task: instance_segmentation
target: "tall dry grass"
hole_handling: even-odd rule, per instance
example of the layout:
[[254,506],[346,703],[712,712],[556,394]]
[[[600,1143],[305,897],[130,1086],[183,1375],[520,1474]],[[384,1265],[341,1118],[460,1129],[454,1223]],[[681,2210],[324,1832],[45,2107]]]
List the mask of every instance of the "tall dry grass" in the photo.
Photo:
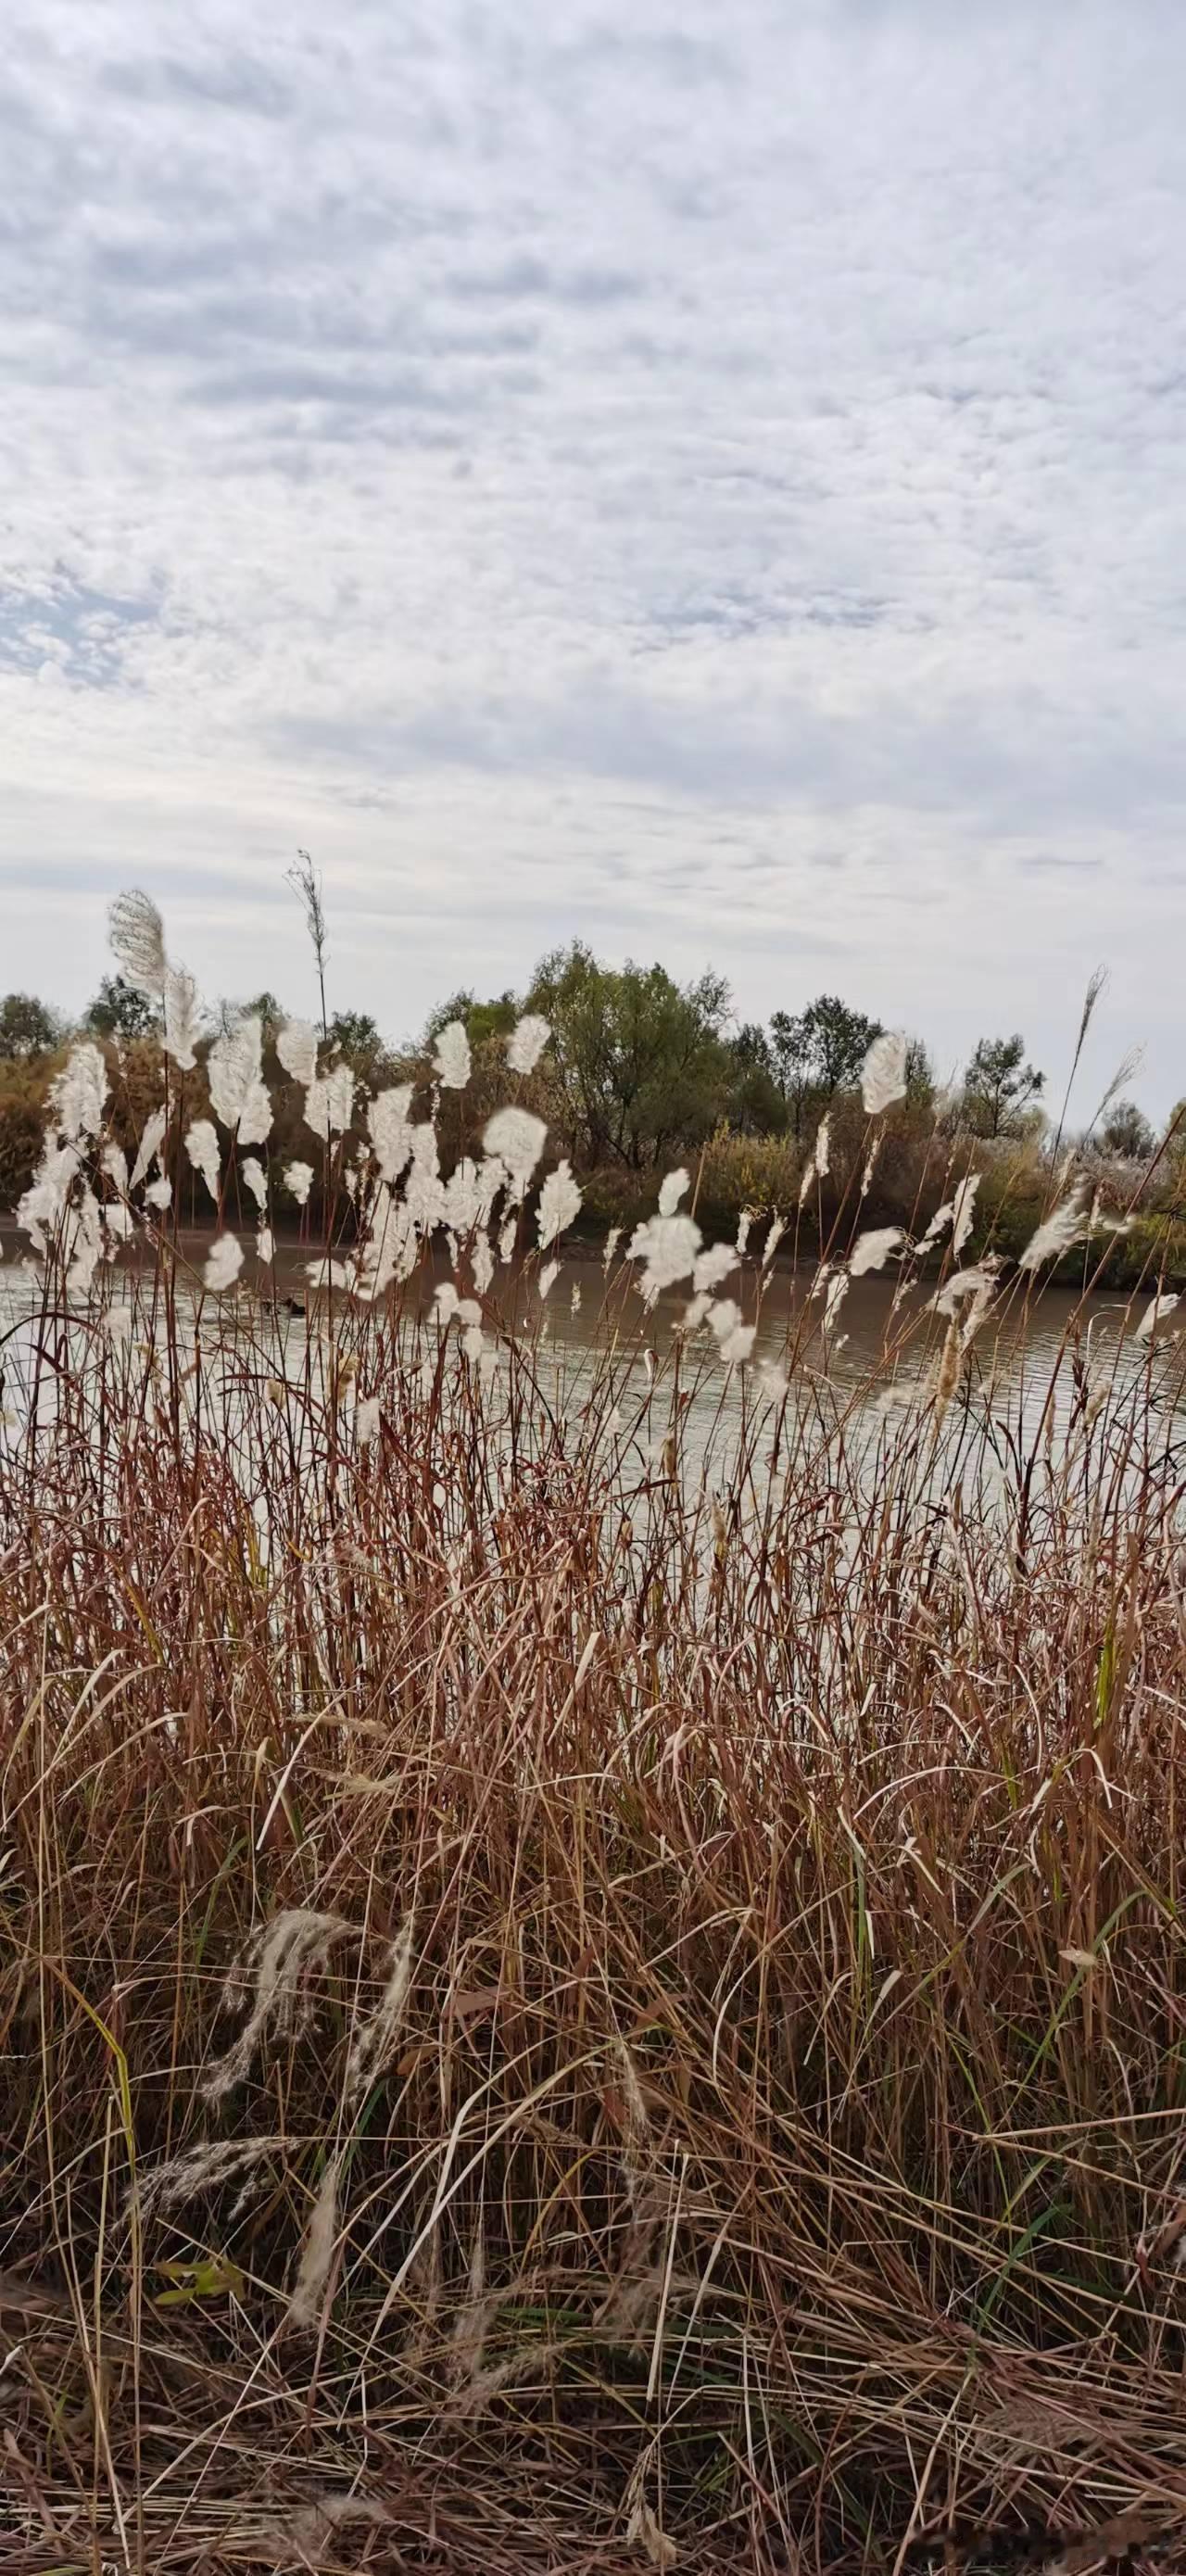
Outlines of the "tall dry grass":
[[[1182,1459],[1162,1317],[1131,1360],[1072,1321],[1051,1388],[1019,1414],[958,1294],[899,1352],[890,1300],[882,1387],[838,1389],[806,1301],[773,1374],[720,1367],[725,1335],[670,1336],[624,1270],[581,1274],[603,1311],[594,1355],[568,1367],[541,1332],[535,1272],[424,1317],[417,1274],[374,1300],[313,1296],[304,1320],[203,1286],[155,1220],[152,1261],[104,1263],[78,1287],[76,1201],[65,1201],[40,1272],[13,1292],[0,1466],[0,2031],[0,2377],[8,2564],[33,2568],[872,2569],[1068,2563],[1176,2544],[1186,2518],[1182,2383],[1186,2235]],[[675,1258],[676,1191],[651,1233],[651,1257]],[[761,1252],[726,1285],[750,1312]]]

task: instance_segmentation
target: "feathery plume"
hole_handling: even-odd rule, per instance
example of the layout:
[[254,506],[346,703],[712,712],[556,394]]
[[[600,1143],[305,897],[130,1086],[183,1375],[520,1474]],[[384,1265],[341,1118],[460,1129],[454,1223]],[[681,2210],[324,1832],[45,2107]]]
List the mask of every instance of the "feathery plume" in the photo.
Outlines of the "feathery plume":
[[279,1061],[286,1073],[303,1087],[307,1087],[316,1079],[318,1043],[317,1033],[311,1024],[301,1019],[295,1019],[284,1024],[277,1033],[276,1050]]
[[464,1090],[469,1083],[472,1067],[471,1051],[466,1027],[459,1019],[446,1024],[439,1033],[433,1058],[433,1068],[442,1086],[449,1089]]
[[145,1192],[145,1203],[159,1212],[167,1211],[172,1202],[172,1183],[167,1175],[161,1174],[147,1185]]
[[305,1124],[327,1144],[335,1133],[345,1133],[349,1128],[353,1112],[354,1076],[350,1067],[344,1062],[333,1067],[324,1078],[316,1078],[307,1086],[305,1101]]
[[738,1266],[739,1256],[735,1245],[719,1243],[708,1247],[697,1255],[692,1268],[693,1289],[696,1294],[712,1292]]
[[958,1185],[951,1204],[952,1224],[951,1248],[953,1257],[958,1259],[972,1231],[975,1219],[975,1203],[982,1175],[978,1172],[971,1172]]
[[192,1069],[196,1062],[196,1047],[201,1034],[201,1016],[200,999],[195,978],[183,968],[168,966],[164,986],[164,1020],[162,1040],[164,1050],[183,1072]]
[[555,1259],[543,1266],[539,1274],[538,1283],[538,1292],[542,1303],[547,1300],[558,1275],[560,1265]]
[[802,1210],[816,1177],[816,1163],[813,1155],[808,1160],[803,1171],[798,1194],[798,1206]]
[[754,1212],[749,1208],[744,1208],[740,1214],[736,1239],[736,1249],[739,1259],[743,1257],[746,1250]]
[[297,1203],[303,1206],[308,1200],[314,1175],[312,1167],[304,1161],[296,1160],[287,1165],[283,1175],[286,1188]]
[[508,1042],[507,1061],[510,1070],[521,1075],[529,1075],[535,1068],[551,1034],[550,1023],[540,1015],[528,1013],[519,1019]]
[[611,1227],[607,1233],[602,1264],[604,1272],[607,1276],[611,1268],[621,1239],[622,1228],[619,1224]]
[[729,1366],[749,1359],[757,1328],[743,1324],[740,1308],[734,1300],[726,1299],[708,1305],[707,1320],[714,1337],[721,1360]]
[[1085,1192],[1084,1183],[1076,1183],[1061,1203],[1035,1231],[1019,1257],[1019,1270],[1033,1272],[1045,1262],[1058,1257],[1073,1246],[1087,1232],[1084,1204]]
[[247,1156],[241,1164],[241,1175],[243,1182],[261,1211],[265,1210],[267,1199],[267,1180],[262,1166],[254,1156]]
[[206,1290],[220,1294],[232,1286],[242,1267],[244,1255],[241,1243],[233,1235],[221,1234],[213,1243],[206,1260],[203,1273],[203,1285]]
[[830,1130],[831,1124],[830,1113],[826,1113],[819,1122],[812,1158],[816,1174],[821,1178],[828,1176],[830,1169]]
[[142,1131],[135,1161],[130,1175],[129,1190],[135,1190],[148,1171],[153,1161],[158,1155],[164,1138],[168,1114],[163,1105],[149,1115]]
[[768,1270],[771,1264],[778,1245],[786,1231],[786,1219],[777,1214],[773,1219],[768,1231],[763,1248],[762,1257],[762,1271]]
[[554,1171],[547,1176],[540,1191],[537,1214],[537,1230],[540,1251],[546,1250],[574,1221],[582,1206],[582,1193],[573,1178],[568,1160],[563,1160]]
[[158,1001],[164,991],[167,969],[163,924],[158,908],[144,891],[132,888],[117,896],[108,910],[108,933],[110,946],[128,982]]
[[127,1158],[122,1148],[115,1141],[109,1141],[103,1148],[100,1167],[105,1176],[110,1179],[120,1197],[126,1199],[129,1193],[130,1185]]
[[367,1126],[382,1179],[390,1184],[397,1181],[406,1167],[412,1153],[412,1133],[409,1115],[413,1090],[411,1083],[383,1088],[370,1102],[367,1112]]
[[874,1039],[865,1057],[861,1082],[863,1105],[868,1116],[878,1115],[906,1094],[906,1040],[903,1032],[887,1031]]
[[523,1196],[541,1155],[547,1134],[545,1121],[516,1105],[509,1105],[495,1112],[486,1125],[483,1138],[485,1152],[502,1160],[508,1172],[510,1192],[516,1200]]
[[627,1259],[644,1261],[643,1292],[649,1305],[661,1291],[691,1274],[701,1245],[700,1228],[687,1214],[654,1215],[638,1226],[628,1247]]
[[203,1118],[192,1122],[185,1135],[185,1147],[191,1166],[200,1174],[211,1197],[217,1202],[221,1184],[220,1152],[216,1130],[211,1120]]
[[830,1335],[834,1329],[849,1286],[849,1277],[846,1271],[839,1271],[832,1275],[827,1282],[822,1328],[825,1336]]
[[240,1145],[265,1143],[272,1124],[271,1098],[262,1079],[262,1028],[259,1014],[247,1013],[215,1042],[207,1059],[207,1077],[212,1107],[221,1125],[237,1132]]
[[225,2001],[232,2002],[240,1980],[250,1972],[254,1979],[252,2006],[244,2028],[228,2052],[213,2067],[202,2089],[211,2105],[222,2101],[250,2072],[260,2046],[269,2032],[285,2038],[293,2029],[307,2026],[311,2009],[308,1990],[312,1976],[324,1972],[334,1946],[352,1934],[352,1927],[339,1916],[303,1908],[283,1909],[252,1936],[240,1962],[227,1981]]
[[869,1271],[881,1269],[892,1252],[904,1241],[904,1230],[897,1225],[883,1228],[868,1230],[858,1236],[852,1250],[848,1265],[850,1277],[856,1278]]
[[259,1261],[266,1266],[272,1266],[275,1254],[275,1244],[272,1229],[266,1225],[261,1225],[257,1234],[256,1248]]
[[380,1426],[380,1401],[377,1395],[359,1399],[356,1408],[355,1421],[356,1437],[360,1447],[370,1446],[378,1437]]
[[1181,1292],[1164,1292],[1155,1295],[1147,1306],[1135,1331],[1134,1338],[1139,1341],[1150,1341],[1158,1327],[1179,1302]]
[[667,1174],[661,1183],[658,1200],[658,1214],[663,1217],[674,1215],[689,1186],[689,1173],[682,1167]]
[[973,1297],[983,1289],[995,1287],[998,1264],[995,1256],[989,1256],[981,1263],[953,1273],[929,1301],[929,1310],[947,1317],[953,1316],[958,1306],[968,1297]]
[[100,1050],[91,1042],[85,1041],[73,1046],[66,1065],[52,1083],[49,1093],[54,1129],[67,1144],[98,1136],[101,1127],[108,1088],[106,1065]]

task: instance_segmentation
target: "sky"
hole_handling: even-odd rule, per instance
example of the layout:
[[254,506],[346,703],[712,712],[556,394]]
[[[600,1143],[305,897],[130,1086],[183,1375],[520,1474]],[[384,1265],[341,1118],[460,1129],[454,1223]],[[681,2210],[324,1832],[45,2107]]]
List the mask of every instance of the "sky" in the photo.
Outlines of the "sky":
[[366,1007],[397,1038],[456,987],[521,988],[541,951],[579,934],[602,955],[724,971],[747,1020],[829,990],[925,1036],[946,1075],[983,1031],[1019,1029],[1052,1078],[1068,1063],[1088,974],[1109,967],[1087,1079],[1143,1045],[1137,1094],[1156,1111],[1186,1090],[1181,988],[1186,862],[1186,136],[1186,9],[1171,0],[837,0],[381,0],[7,1],[0,95],[0,980],[78,1009],[103,972],[105,905],[124,884],[155,894],[175,953],[214,995],[273,988],[293,1010],[313,1002],[310,964],[284,870],[302,843],[324,871],[331,1005]]

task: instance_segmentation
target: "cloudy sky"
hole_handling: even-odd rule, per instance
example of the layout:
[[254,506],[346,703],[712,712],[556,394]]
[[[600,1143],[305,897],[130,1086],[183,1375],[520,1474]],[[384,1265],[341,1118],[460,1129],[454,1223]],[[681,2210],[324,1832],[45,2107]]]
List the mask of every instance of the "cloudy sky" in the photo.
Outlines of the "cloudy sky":
[[1111,965],[1097,1066],[1143,1040],[1151,1108],[1186,1089],[1181,997],[1186,839],[1184,428],[1186,424],[1186,9],[1167,0],[554,0],[251,0],[7,0],[0,115],[0,979],[79,1006],[98,981],[106,900],[129,881],[158,895],[177,951],[215,992],[274,986],[292,1007],[312,999],[298,917],[281,872],[300,841],[325,869],[333,992],[402,1034],[444,989],[520,983],[541,948],[579,932],[604,953],[726,969],[745,1017],[830,989],[928,1036],[944,1070],[983,1028],[1022,1027],[1041,1062],[1065,1063],[1089,969]]

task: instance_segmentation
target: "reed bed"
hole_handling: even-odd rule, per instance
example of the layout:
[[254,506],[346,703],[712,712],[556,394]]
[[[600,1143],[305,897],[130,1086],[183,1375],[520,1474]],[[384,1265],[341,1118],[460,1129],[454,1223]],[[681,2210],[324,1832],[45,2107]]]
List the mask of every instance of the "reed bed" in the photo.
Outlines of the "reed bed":
[[1155,1310],[1127,1365],[1105,1368],[1074,1320],[1045,1400],[1017,1413],[964,1318],[977,1287],[932,1311],[908,1371],[892,1335],[880,1384],[839,1390],[819,1333],[830,1281],[762,1374],[729,1319],[661,1335],[629,1268],[584,1283],[602,1309],[594,1353],[566,1375],[534,1272],[511,1293],[422,1299],[424,1261],[373,1297],[309,1287],[304,1319],[192,1274],[153,1211],[150,1259],[78,1275],[77,1176],[11,1306],[0,1473],[0,2018],[6,2079],[0,2114],[0,2565],[39,2570],[421,2569],[902,2571],[1185,2563],[1186,2014],[1179,1857],[1186,1792],[1181,1450],[1171,1352]]

